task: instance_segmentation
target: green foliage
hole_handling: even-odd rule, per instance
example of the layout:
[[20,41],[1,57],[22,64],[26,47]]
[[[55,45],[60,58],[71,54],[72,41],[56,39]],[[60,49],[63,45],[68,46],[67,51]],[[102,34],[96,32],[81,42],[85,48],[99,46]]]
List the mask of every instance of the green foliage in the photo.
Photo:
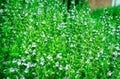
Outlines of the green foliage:
[[3,7],[3,12],[0,12],[1,23],[0,26],[0,79],[18,79],[27,79],[25,78],[32,79],[88,79],[120,79],[120,51],[120,15],[119,11],[120,7],[109,8],[101,10],[97,10],[91,13],[88,5],[84,7],[79,10],[75,8],[71,9],[68,14],[66,5],[62,5],[62,0],[16,0],[7,0]]

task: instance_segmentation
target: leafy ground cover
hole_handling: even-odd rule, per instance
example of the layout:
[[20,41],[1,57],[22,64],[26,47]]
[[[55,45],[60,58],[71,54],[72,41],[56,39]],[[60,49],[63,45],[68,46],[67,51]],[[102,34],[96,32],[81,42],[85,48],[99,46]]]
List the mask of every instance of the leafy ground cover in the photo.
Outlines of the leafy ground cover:
[[78,10],[74,7],[70,10],[69,14],[66,10],[66,5],[62,5],[62,2],[58,0],[52,1],[54,0],[49,0],[49,3],[45,0],[8,0],[2,4],[1,2],[0,17],[1,18],[0,29],[0,78],[7,79],[27,79],[25,78],[32,79],[110,79],[108,78],[115,79],[120,79],[120,15],[120,7],[109,8],[97,10],[91,12],[88,5]]

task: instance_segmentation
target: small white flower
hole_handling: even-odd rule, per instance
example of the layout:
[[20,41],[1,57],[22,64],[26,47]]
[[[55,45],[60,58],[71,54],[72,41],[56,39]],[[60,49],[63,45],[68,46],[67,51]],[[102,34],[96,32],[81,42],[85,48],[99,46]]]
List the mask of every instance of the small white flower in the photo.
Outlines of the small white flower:
[[66,23],[60,23],[62,24],[58,25],[58,30],[62,29],[60,28],[65,28],[66,27]]
[[120,30],[120,25],[118,27]]
[[19,79],[18,75],[17,77],[16,75],[16,79]]
[[31,67],[31,63],[29,62],[26,64],[27,68]]
[[64,33],[60,36],[65,37],[65,34]]
[[46,36],[44,31],[41,32],[43,33],[39,34],[43,37],[45,37]]
[[66,65],[65,69],[68,70],[69,66],[70,65]]
[[107,74],[110,76],[112,75],[112,72],[110,70]]
[[93,30],[93,33],[97,33],[99,31],[97,30]]
[[107,64],[110,65],[110,63],[111,62],[107,61]]
[[25,35],[28,33],[26,32],[22,33]]
[[31,65],[31,67],[35,67],[36,65],[36,63],[35,63]]
[[45,61],[44,57],[41,57],[41,62],[39,63],[43,66]]
[[120,50],[120,49],[118,46],[114,48],[116,48],[116,50]]
[[89,63],[90,61],[91,60],[87,59],[86,63]]
[[30,30],[32,27],[33,26],[29,26]]
[[25,77],[24,76],[20,74],[20,79],[25,79]]
[[27,66],[27,64],[26,63],[22,63],[22,65]]
[[36,25],[38,25],[38,22],[36,22]]
[[17,63],[19,67],[21,64],[21,60],[17,60],[19,61]]
[[3,13],[3,9],[0,9],[0,13]]
[[117,57],[118,56],[118,52],[116,51],[112,53],[115,55],[113,56]]
[[26,13],[25,16],[28,16],[28,13]]
[[5,61],[2,63],[5,65],[8,63]]
[[16,68],[10,68],[10,72],[16,72],[14,71],[18,72],[18,69]]
[[29,72],[29,69],[27,67],[24,72],[27,73]]
[[97,57],[100,57],[100,53],[99,54],[98,52]]
[[93,41],[91,37],[90,40],[91,43]]
[[55,65],[57,68],[59,66],[59,62],[56,62]]
[[44,57],[41,57],[41,61],[45,61]]
[[53,58],[51,57],[53,56],[49,55],[46,57],[50,60]]
[[31,17],[30,22],[33,22],[33,19]]
[[75,45],[74,44],[70,44],[70,47],[75,47]]
[[36,50],[34,49],[32,54],[35,55],[36,55]]
[[61,59],[62,57],[62,53],[58,53],[57,55],[58,56],[56,57]]
[[36,73],[34,72],[31,73],[34,75],[36,75]]
[[29,3],[29,1],[27,0],[24,1],[27,3]]
[[43,66],[44,65],[44,61],[42,61],[39,63]]
[[21,59],[22,62],[25,62],[26,60],[23,56]]
[[26,49],[25,54],[29,54],[28,49],[27,51]]
[[34,41],[32,44],[32,47],[36,47],[36,43]]
[[43,19],[42,24],[46,24],[45,19],[44,21]]
[[62,70],[63,69],[62,65],[60,65],[59,70]]
[[10,79],[10,77],[7,77],[7,79]]
[[12,63],[16,63],[17,61],[18,60],[14,59],[13,58]]
[[87,52],[90,54],[92,54],[92,51]]
[[10,72],[14,72],[15,71],[14,68],[10,68]]
[[102,41],[105,41],[106,39],[106,37],[103,37]]

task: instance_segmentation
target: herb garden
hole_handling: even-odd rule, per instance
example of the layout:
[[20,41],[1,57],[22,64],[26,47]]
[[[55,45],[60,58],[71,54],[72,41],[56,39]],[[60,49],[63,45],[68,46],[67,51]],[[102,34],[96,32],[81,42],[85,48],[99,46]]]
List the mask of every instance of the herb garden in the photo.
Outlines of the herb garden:
[[[63,4],[61,0],[1,0],[0,3],[0,79],[120,79],[120,6],[116,7],[110,7],[96,10],[92,11],[90,9],[89,4],[87,4],[87,0],[82,8],[79,4],[76,6],[72,5],[68,13],[67,8],[67,3]],[[74,2],[71,3],[74,4]]]

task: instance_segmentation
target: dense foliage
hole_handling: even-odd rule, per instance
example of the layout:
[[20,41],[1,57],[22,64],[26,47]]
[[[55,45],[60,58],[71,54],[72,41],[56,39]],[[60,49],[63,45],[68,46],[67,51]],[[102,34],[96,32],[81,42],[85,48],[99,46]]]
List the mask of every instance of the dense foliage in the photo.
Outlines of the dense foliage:
[[6,2],[1,2],[0,7],[0,20],[1,18],[0,27],[0,79],[4,78],[5,79],[62,79],[84,79],[82,78],[89,79],[120,79],[120,15],[120,7],[109,8],[95,11],[91,12],[88,5],[84,6],[84,7],[79,9],[79,10],[75,7],[71,8],[70,12],[67,12],[66,8],[66,4],[63,6],[62,1],[58,0],[6,0]]

